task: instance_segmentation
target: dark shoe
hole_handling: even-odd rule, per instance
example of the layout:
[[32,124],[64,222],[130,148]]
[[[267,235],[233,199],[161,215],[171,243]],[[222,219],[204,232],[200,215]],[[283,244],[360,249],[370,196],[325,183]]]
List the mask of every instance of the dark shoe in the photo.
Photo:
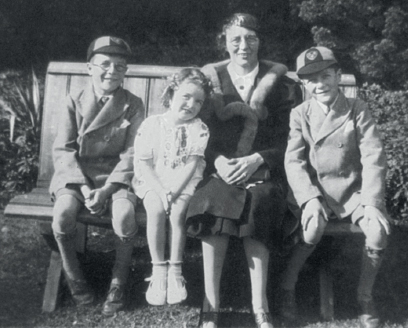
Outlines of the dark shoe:
[[124,295],[125,285],[113,284],[111,284],[106,300],[103,305],[102,313],[107,316],[112,316],[116,313],[121,310],[125,307],[125,299]]
[[94,300],[94,294],[93,292],[88,285],[85,280],[72,280],[67,278],[68,285],[72,296],[77,306],[82,306],[91,304]]
[[363,328],[379,328],[380,326],[380,321],[375,307],[373,301],[369,301],[365,302],[360,302],[361,313],[359,317],[360,322],[360,326]]
[[260,328],[263,323],[267,323],[271,325],[269,326],[273,328],[273,326],[271,318],[270,313],[266,313],[262,312],[260,313],[254,313],[255,322],[256,322],[258,328]]
[[218,326],[219,313],[217,312],[201,312],[200,317],[200,319],[198,327],[205,327],[208,323],[212,323],[216,326]]
[[295,290],[289,290],[281,289],[280,292],[280,307],[279,311],[280,315],[283,319],[292,323],[296,322],[298,318],[298,314],[296,300]]

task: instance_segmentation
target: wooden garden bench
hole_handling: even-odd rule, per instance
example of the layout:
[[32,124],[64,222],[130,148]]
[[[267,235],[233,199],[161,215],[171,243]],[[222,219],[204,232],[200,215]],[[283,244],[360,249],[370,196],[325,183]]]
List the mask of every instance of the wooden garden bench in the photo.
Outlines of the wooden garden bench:
[[[52,146],[56,134],[59,117],[59,111],[64,96],[70,92],[76,92],[83,88],[90,80],[85,63],[57,62],[51,62],[47,70],[42,118],[42,129],[41,136],[39,174],[36,187],[30,193],[14,197],[5,208],[5,217],[39,220],[42,233],[51,247],[51,254],[43,300],[42,311],[51,312],[55,310],[62,271],[61,259],[53,238],[51,227],[53,205],[48,192],[50,181],[53,173]],[[143,65],[129,65],[124,82],[124,87],[138,96],[143,100],[146,109],[145,116],[162,113],[163,109],[160,103],[160,97],[165,85],[165,77],[180,70],[180,67],[153,66]],[[88,226],[92,225],[111,229],[111,221],[109,217],[97,217],[85,211],[78,218],[78,225],[77,250],[83,253],[86,249]],[[332,278],[329,265],[324,265],[320,270],[321,300],[321,312],[324,318],[329,319],[333,317],[333,299]],[[341,234],[361,233],[358,227],[348,224],[328,225],[326,234],[335,236]],[[357,92],[354,76],[350,75],[343,75],[341,86],[347,96],[355,97]],[[146,220],[143,208],[138,207],[136,220],[140,226],[145,226]],[[287,76],[299,82],[295,72],[289,72]],[[309,96],[304,94],[305,99]]]

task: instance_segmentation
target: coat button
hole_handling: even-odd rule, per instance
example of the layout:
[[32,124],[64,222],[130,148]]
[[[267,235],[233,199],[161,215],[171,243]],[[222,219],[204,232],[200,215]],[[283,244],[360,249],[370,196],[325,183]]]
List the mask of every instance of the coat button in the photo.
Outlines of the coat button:
[[337,148],[342,148],[343,147],[343,143],[339,142],[337,146],[339,147]]
[[108,136],[104,136],[104,140],[108,142],[110,139],[110,137]]

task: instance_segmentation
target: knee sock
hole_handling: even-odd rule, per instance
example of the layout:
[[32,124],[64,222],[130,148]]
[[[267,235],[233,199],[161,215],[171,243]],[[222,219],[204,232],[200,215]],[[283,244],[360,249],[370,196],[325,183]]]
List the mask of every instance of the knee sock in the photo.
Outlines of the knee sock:
[[357,294],[357,298],[359,302],[366,302],[372,300],[372,289],[377,275],[382,262],[384,250],[376,250],[366,246],[363,249],[361,270],[359,284]]
[[69,279],[78,281],[79,280],[84,280],[83,272],[82,272],[77,256],[75,243],[76,233],[75,229],[73,232],[65,234],[54,232],[54,234],[59,250],[62,259],[63,267],[65,273]]
[[115,244],[116,254],[115,261],[112,273],[112,284],[117,284],[122,285],[126,284],[127,279],[129,274],[129,271],[131,263],[134,244],[134,236],[128,237],[120,237],[116,235],[115,238]]
[[299,242],[294,248],[286,268],[282,276],[281,283],[281,287],[286,290],[294,290],[298,279],[298,276],[303,266],[307,259],[312,253],[317,245],[307,244],[303,242]]

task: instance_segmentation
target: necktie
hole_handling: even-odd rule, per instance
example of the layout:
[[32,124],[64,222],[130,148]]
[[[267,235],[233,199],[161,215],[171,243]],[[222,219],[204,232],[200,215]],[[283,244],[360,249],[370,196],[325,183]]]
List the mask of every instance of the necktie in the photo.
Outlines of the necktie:
[[103,107],[109,99],[109,97],[103,96],[102,98],[101,96],[100,103]]

